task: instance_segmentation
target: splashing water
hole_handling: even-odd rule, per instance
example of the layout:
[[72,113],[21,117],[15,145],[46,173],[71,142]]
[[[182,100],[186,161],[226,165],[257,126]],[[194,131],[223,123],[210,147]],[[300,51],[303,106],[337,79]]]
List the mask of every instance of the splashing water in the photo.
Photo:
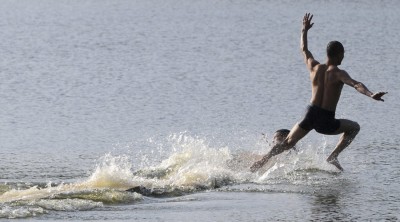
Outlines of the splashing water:
[[[0,217],[14,218],[29,217],[45,213],[49,211],[64,211],[87,210],[103,206],[103,204],[130,203],[144,199],[141,194],[135,192],[125,192],[134,187],[144,187],[149,190],[151,194],[183,195],[197,190],[214,189],[229,185],[236,185],[246,183],[265,184],[287,183],[292,184],[309,183],[311,178],[307,176],[311,170],[327,171],[331,172],[334,167],[327,164],[323,156],[317,154],[320,147],[309,146],[306,150],[288,152],[274,158],[255,174],[249,172],[249,166],[261,156],[253,153],[245,152],[231,153],[228,147],[212,147],[207,140],[182,134],[173,134],[168,139],[173,151],[167,158],[152,166],[134,170],[130,157],[126,155],[113,156],[110,152],[100,158],[92,174],[86,179],[74,183],[54,185],[49,183],[44,187],[34,185],[26,189],[8,189],[6,185],[2,185],[0,199]],[[323,144],[322,149],[327,145]]]
[[115,189],[121,189],[123,190],[133,186],[138,185],[133,183],[132,178],[134,177],[131,168],[132,168],[129,157],[124,155],[120,156],[113,156],[109,153],[101,157],[99,163],[94,172],[87,180],[80,184],[91,188],[97,188],[102,189],[106,188]]

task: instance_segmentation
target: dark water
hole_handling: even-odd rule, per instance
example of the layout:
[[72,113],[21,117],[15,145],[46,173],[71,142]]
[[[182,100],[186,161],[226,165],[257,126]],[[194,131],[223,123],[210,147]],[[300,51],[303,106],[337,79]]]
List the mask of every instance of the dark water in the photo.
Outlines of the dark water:
[[[395,98],[399,95],[398,60],[400,27],[398,9],[400,5],[395,1],[195,1],[61,1],[37,0],[5,1],[0,6],[0,49],[2,57],[0,63],[0,219],[27,218],[33,220],[82,220],[205,221],[397,221],[400,217],[399,157],[400,132],[397,116],[400,104]],[[324,62],[326,42],[337,40],[343,42],[346,52],[342,67],[355,79],[364,83],[373,91],[389,91],[384,103],[376,102],[345,86],[336,112],[337,117],[351,119],[361,124],[361,133],[339,158],[345,170],[342,174],[324,161],[338,141],[338,136],[322,136],[312,132],[298,144],[298,152],[285,153],[272,161],[266,168],[255,174],[248,172],[248,166],[270,147],[262,133],[270,140],[273,132],[281,128],[290,128],[301,118],[310,96],[308,75],[299,50],[301,22],[305,12],[313,12],[315,25],[309,32],[309,48],[320,62]],[[124,190],[141,185],[151,190],[150,196]]]

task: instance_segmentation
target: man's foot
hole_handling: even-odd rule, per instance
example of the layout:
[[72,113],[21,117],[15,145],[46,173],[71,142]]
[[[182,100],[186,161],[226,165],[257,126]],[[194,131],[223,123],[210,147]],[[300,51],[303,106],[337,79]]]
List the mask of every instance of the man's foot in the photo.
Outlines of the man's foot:
[[336,157],[334,158],[329,157],[327,160],[328,163],[332,164],[336,167],[341,171],[345,170],[341,167],[341,166],[337,158]]

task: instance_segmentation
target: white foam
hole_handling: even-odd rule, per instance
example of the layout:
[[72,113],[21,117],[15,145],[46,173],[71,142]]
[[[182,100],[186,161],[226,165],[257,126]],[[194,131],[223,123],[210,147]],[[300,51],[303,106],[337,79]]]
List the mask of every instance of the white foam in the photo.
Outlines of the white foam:
[[103,206],[103,203],[89,200],[77,199],[64,199],[60,200],[54,199],[42,199],[37,201],[31,202],[28,204],[31,205],[38,206],[47,210],[64,211],[71,211],[88,210]]
[[0,218],[16,219],[17,218],[26,218],[35,216],[41,214],[45,213],[45,211],[43,208],[34,206],[28,206],[16,207],[8,206],[4,206],[0,208]]
[[164,186],[185,187],[196,187],[200,186],[209,187],[215,186],[215,181],[230,180],[234,178],[231,171],[226,168],[226,161],[231,158],[229,150],[227,147],[210,147],[206,140],[185,135],[176,135],[169,137],[173,143],[173,149],[175,152],[170,155],[171,156],[160,163],[160,164],[151,168],[152,172],[163,172],[158,174],[161,175],[158,179],[158,185]]
[[271,159],[267,165],[256,173],[250,173],[249,168],[260,156],[249,152],[242,152],[232,155],[228,147],[213,147],[204,139],[183,134],[169,136],[169,141],[172,145],[172,153],[165,159],[158,163],[135,172],[129,155],[113,155],[109,153],[100,158],[93,172],[88,178],[69,184],[62,184],[52,187],[50,182],[44,189],[34,186],[24,190],[11,189],[0,195],[0,203],[11,203],[17,201],[23,206],[13,207],[6,205],[0,209],[0,217],[14,218],[27,217],[46,212],[46,210],[66,211],[85,210],[102,207],[104,203],[121,203],[137,201],[142,199],[142,195],[123,191],[140,185],[150,189],[160,188],[167,192],[170,190],[191,191],[198,189],[210,189],[229,184],[239,184],[248,182],[267,185],[282,181],[288,181],[289,184],[308,183],[307,173],[301,173],[302,170],[315,169],[335,172],[335,168],[325,161],[327,155],[323,153],[327,144],[297,147],[298,151],[287,152]]

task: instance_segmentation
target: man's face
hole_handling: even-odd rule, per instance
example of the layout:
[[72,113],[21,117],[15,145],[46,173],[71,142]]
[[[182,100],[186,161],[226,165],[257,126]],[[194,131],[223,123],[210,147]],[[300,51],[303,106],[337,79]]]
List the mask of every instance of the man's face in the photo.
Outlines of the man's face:
[[285,140],[287,135],[280,133],[275,133],[273,139],[273,144],[277,144],[281,143]]

